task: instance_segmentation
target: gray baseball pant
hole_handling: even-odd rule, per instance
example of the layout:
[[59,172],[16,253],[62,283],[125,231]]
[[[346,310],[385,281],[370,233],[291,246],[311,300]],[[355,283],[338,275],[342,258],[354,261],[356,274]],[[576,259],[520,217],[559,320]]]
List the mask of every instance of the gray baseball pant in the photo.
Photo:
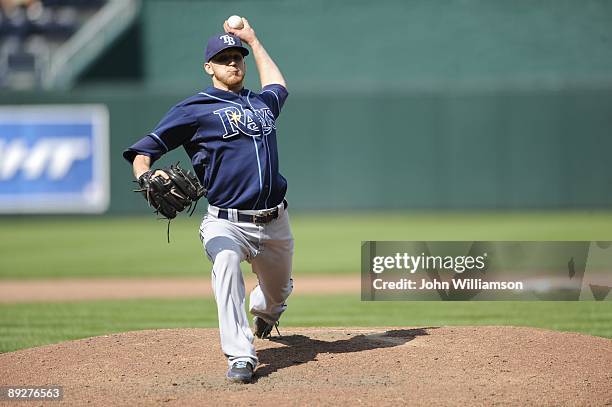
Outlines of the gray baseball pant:
[[[250,294],[250,313],[271,323],[277,321],[286,308],[285,301],[293,289],[293,282],[291,277],[294,242],[290,226],[288,213],[280,203],[278,218],[266,224],[257,224],[237,221],[237,211],[229,210],[229,220],[217,218],[218,208],[209,205],[208,214],[203,218],[200,228],[200,236],[207,256],[213,262],[212,277],[212,284],[217,305],[221,345],[230,366],[233,362],[244,360],[256,366],[258,361],[253,343],[254,338],[245,309],[245,286],[239,263],[245,260],[250,263],[259,283]],[[260,211],[241,211],[241,213],[254,214]]]

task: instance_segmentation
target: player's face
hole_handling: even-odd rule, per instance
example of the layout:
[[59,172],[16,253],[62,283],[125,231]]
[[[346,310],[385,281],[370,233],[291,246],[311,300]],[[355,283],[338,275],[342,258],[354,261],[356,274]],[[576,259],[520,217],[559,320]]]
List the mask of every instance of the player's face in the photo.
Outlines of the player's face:
[[223,51],[218,54],[208,62],[205,66],[206,71],[214,77],[218,81],[230,89],[234,89],[238,86],[242,86],[246,71],[246,67],[242,53],[239,50],[230,48]]

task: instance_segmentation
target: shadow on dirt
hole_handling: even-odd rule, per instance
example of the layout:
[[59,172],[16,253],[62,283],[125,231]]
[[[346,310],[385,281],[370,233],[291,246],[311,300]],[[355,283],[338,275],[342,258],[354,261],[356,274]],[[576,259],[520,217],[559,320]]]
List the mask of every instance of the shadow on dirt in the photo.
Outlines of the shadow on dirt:
[[382,333],[366,335],[357,335],[345,340],[338,340],[330,342],[312,339],[303,335],[294,335],[269,338],[274,342],[286,345],[286,347],[265,349],[258,352],[260,366],[256,371],[255,381],[260,378],[265,377],[279,370],[289,367],[316,360],[317,354],[328,353],[349,353],[381,348],[388,348],[402,345],[420,336],[428,335],[427,331],[438,327],[427,327],[427,328],[392,330]]

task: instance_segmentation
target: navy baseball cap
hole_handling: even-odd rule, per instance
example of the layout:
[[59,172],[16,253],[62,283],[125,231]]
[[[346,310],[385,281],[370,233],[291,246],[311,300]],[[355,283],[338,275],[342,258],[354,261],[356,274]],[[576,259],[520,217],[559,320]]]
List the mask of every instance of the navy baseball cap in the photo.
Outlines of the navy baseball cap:
[[229,48],[235,48],[239,49],[243,56],[247,56],[249,52],[247,48],[243,47],[241,40],[237,36],[227,33],[221,33],[213,36],[209,38],[205,54],[206,62],[210,61],[213,57],[222,51]]

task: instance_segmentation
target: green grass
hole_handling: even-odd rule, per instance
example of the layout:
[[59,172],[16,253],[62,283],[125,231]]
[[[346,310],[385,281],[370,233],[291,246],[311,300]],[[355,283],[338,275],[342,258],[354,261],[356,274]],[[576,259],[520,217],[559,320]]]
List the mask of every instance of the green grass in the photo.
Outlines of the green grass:
[[[198,236],[199,218],[181,217],[171,223],[171,244],[166,244],[166,224],[149,217],[40,217],[0,218],[0,278],[36,278],[112,276],[208,276],[210,265],[203,252]],[[304,214],[292,215],[292,223],[296,244],[294,263],[295,274],[310,273],[359,273],[360,242],[364,240],[612,240],[612,212],[450,213],[429,212],[421,213],[395,213],[386,211],[383,215],[361,212],[345,213],[341,215],[321,214]]]
[[[296,296],[290,298],[288,310],[282,318],[282,326],[433,326],[456,325],[506,325],[539,327],[562,331],[571,331],[612,338],[612,302],[362,302],[353,296]],[[216,308],[213,299],[95,301],[76,303],[30,304],[0,305],[0,353],[29,347],[110,333],[146,329],[217,326]]]

